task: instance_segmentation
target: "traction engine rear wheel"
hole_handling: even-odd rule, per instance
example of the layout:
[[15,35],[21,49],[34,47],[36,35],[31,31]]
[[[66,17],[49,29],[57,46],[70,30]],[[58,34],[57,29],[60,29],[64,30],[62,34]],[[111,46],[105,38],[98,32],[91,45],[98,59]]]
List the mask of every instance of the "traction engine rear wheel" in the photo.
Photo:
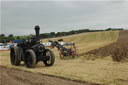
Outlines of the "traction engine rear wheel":
[[16,46],[16,47],[11,48],[10,53],[10,60],[12,65],[16,65],[16,66],[20,65],[21,59],[19,47]]

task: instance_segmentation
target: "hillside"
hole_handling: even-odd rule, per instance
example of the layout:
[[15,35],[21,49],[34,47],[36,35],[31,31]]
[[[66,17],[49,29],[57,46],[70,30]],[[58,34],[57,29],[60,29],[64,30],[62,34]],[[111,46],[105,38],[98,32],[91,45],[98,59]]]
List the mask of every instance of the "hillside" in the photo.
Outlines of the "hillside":
[[[118,39],[119,31],[107,31],[103,32],[95,32],[85,33],[79,34],[68,36],[55,38],[51,38],[51,40],[57,40],[63,38],[64,42],[75,42],[76,46],[78,50],[78,54],[92,50],[97,48],[102,47],[109,44],[114,42]],[[43,42],[47,42],[49,40],[47,39],[42,40],[44,39],[40,40]]]
[[[72,80],[85,82],[97,84],[106,85],[127,85],[128,83],[128,62],[123,63],[119,62],[114,62],[112,58],[112,57],[109,56],[101,58],[98,58],[94,60],[89,60],[85,59],[85,56],[81,56],[74,59],[69,59],[65,60],[61,59],[57,56],[58,53],[56,48],[53,50],[56,56],[55,63],[53,66],[49,67],[45,67],[45,65],[41,62],[38,63],[35,68],[30,69],[26,68],[23,62],[22,62],[20,66],[12,66],[10,62],[9,51],[5,51],[1,52],[0,57],[0,65],[8,68],[12,68],[19,69],[25,71],[24,75],[28,75],[30,73],[26,73],[26,71],[33,72],[30,74],[33,75],[32,73],[37,73],[45,75],[50,75],[61,78],[66,79],[68,78]],[[99,51],[99,49],[101,49],[100,47],[104,47],[114,42],[114,44],[117,40],[120,41],[125,42],[121,40],[126,37],[127,39],[127,35],[124,35],[124,33],[127,34],[127,32],[113,31],[110,31],[106,32],[100,32],[90,33],[86,33],[75,35],[63,37],[64,41],[67,42],[72,42],[72,41],[76,43],[78,50],[79,53],[83,53],[89,51],[89,50],[93,51],[90,53],[97,52],[95,53],[102,52],[103,51]],[[19,80],[25,81],[25,77],[21,76],[22,77],[18,77]],[[118,42],[122,44],[116,44],[116,48],[117,47],[123,44],[120,42]],[[12,73],[8,73],[10,78],[11,74],[13,78],[14,75]],[[99,47],[98,51],[94,51],[92,50]],[[43,79],[37,79],[37,81],[38,83],[38,80],[43,81]],[[61,38],[56,38],[52,40],[56,40]],[[48,40],[46,39],[42,41],[45,42]],[[119,50],[119,51],[123,49],[122,46]],[[122,52],[120,53],[115,53],[118,54],[122,54]],[[16,78],[14,77],[16,80],[17,76],[16,75]],[[34,77],[37,78],[41,78],[39,77]],[[111,51],[112,47],[109,51]],[[5,71],[7,70],[3,68]],[[107,50],[104,51],[107,52]],[[119,34],[119,39],[118,37]],[[22,74],[17,74],[20,75]],[[5,76],[7,75],[2,75]],[[8,70],[6,71],[8,72]]]

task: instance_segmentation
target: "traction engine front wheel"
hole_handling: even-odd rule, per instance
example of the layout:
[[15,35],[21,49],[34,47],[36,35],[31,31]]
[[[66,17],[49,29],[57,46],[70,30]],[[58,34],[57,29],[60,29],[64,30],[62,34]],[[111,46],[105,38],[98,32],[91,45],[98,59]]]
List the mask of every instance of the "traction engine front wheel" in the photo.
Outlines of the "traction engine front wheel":
[[26,67],[31,68],[35,67],[36,63],[36,56],[35,52],[31,49],[30,49],[26,50],[26,51],[24,59],[24,62],[26,66]]
[[52,66],[54,64],[55,60],[55,56],[53,52],[49,49],[46,49],[45,53],[45,57],[49,58],[48,59],[43,61],[46,66]]

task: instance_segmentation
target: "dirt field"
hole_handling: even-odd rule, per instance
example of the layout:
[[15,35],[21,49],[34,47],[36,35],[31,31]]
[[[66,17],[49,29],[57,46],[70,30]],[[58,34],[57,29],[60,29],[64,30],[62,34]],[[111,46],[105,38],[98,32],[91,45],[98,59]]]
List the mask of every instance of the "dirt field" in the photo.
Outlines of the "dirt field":
[[58,78],[54,76],[46,75],[34,73],[29,72],[25,71],[23,71],[15,69],[5,67],[1,66],[0,67],[0,74],[1,72],[0,79],[0,85],[99,85],[97,84],[91,84],[84,82],[77,81],[73,81],[69,79],[66,79]]
[[[75,44],[78,50],[77,49],[78,54],[84,53],[92,50],[98,48],[102,47],[117,41],[119,33],[119,31],[107,31],[103,32],[95,32],[85,33],[79,34],[68,36],[63,37],[59,38],[53,38],[50,40],[57,40],[63,38],[64,42],[75,42]],[[42,39],[42,42],[48,42],[48,39]],[[57,56],[58,54],[56,47],[55,49],[53,49]]]
[[[42,85],[40,84],[46,85],[54,85],[62,85],[61,82],[65,84],[66,85],[74,83],[72,84],[74,85],[84,84],[86,85],[86,82],[93,83],[93,84],[110,85],[128,85],[128,62],[113,62],[112,58],[109,56],[103,58],[99,58],[94,60],[87,60],[84,56],[78,57],[74,59],[63,60],[58,57],[56,49],[53,49],[56,54],[56,59],[55,64],[51,67],[45,67],[43,63],[41,62],[37,64],[35,68],[31,69],[26,68],[23,62],[22,62],[20,66],[12,66],[10,63],[9,51],[1,51],[0,54],[0,65],[3,67],[0,67],[0,71],[1,71],[2,68],[4,72],[0,72],[1,74],[3,76],[7,76],[7,79],[5,77],[5,79],[6,80],[8,80],[9,84],[10,85],[13,80],[9,80],[8,77],[15,80],[15,83],[16,82],[20,83],[21,81],[21,85],[24,84],[28,85],[31,84]],[[92,34],[80,34],[80,39],[74,35],[74,36],[65,37],[68,38],[67,41],[74,41],[78,42],[78,45],[76,46],[80,46],[79,51],[83,52],[87,50],[85,49],[92,50],[98,47],[98,48],[116,41],[118,37],[118,32],[112,31],[114,32],[96,33]],[[45,84],[42,82],[37,83],[39,81],[43,81],[44,76],[51,78],[51,82],[47,81],[46,82]],[[75,80],[80,81],[84,81],[85,83],[76,82]],[[25,79],[27,78],[31,80],[31,79],[33,80],[28,83],[26,82],[30,80]],[[52,77],[53,76],[59,76],[59,78],[57,77],[58,78]],[[17,75],[20,75],[22,77],[17,77]],[[21,79],[22,80],[16,80],[14,79]],[[37,76],[43,76],[38,78]],[[52,75],[52,76],[45,76],[47,75]],[[2,78],[4,81],[4,78],[1,77],[1,80]],[[37,79],[37,81],[36,80],[34,81],[33,79]],[[56,78],[55,79],[52,80],[52,78]],[[70,79],[74,81],[72,81],[68,80]],[[30,73],[31,74],[33,75],[30,76]],[[56,81],[57,82],[54,82],[52,81]],[[16,74],[16,75],[14,74],[15,72]],[[86,38],[89,37],[91,38]],[[18,69],[20,70],[15,70]],[[8,73],[11,72],[13,73]],[[29,76],[31,77],[30,79]],[[85,40],[84,38],[85,36]],[[81,44],[80,42],[81,40]]]
[[86,56],[84,57],[89,56],[88,59],[92,59],[92,57],[95,58],[102,58],[100,57],[104,58],[102,57],[112,56],[113,60],[116,61],[120,62],[121,61],[127,61],[128,57],[128,30],[124,30],[126,31],[120,31],[118,40],[115,42],[103,47],[89,51],[81,54],[81,55],[85,56],[84,55]]

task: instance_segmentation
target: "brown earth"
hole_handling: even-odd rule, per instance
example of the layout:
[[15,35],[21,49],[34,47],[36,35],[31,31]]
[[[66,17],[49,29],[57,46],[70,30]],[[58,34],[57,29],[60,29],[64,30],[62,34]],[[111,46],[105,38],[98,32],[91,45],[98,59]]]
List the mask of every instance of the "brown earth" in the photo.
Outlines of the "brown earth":
[[36,73],[29,72],[16,69],[12,68],[8,68],[3,66],[0,66],[0,85],[99,85],[97,84],[91,84],[86,82],[78,81],[74,81],[69,79],[65,79],[60,77],[61,78],[57,77],[48,75]]
[[128,30],[122,30],[124,31],[120,31],[118,40],[116,41],[118,42],[115,42],[103,47],[89,51],[85,53],[79,54],[82,56],[83,54],[86,58],[91,59],[101,58],[102,56],[102,58],[107,56],[111,56],[114,61],[119,61],[117,62],[122,61],[123,61],[127,60],[128,56]]
[[[62,60],[56,59],[56,62],[54,66],[50,68],[43,68],[42,65],[38,64],[36,68],[31,70],[32,69],[27,69],[22,65],[15,68],[12,66],[10,66],[9,53],[10,52],[2,52],[0,59],[1,59],[0,64],[4,66],[0,66],[0,85],[97,85],[99,84],[99,82],[103,85],[127,85],[128,81],[128,75],[127,71],[128,67],[127,66],[128,64],[126,63],[122,63],[112,62],[110,57],[108,57],[103,60],[98,59],[94,61],[89,61],[87,60],[83,61],[83,58],[73,59],[75,60]],[[121,47],[116,41],[116,44],[113,43],[107,46],[97,49],[87,52],[85,56],[85,53],[84,54],[85,57],[87,55],[87,53],[90,55],[96,55],[95,57],[99,58],[101,54],[102,55],[101,57],[113,54],[115,52],[117,52],[112,48],[122,47],[122,44],[121,42],[120,43]],[[124,40],[128,39],[127,37],[128,31],[127,32],[122,31],[120,34],[118,41],[120,40],[121,41],[124,42]],[[73,76],[74,79],[74,77],[78,80],[71,80]],[[119,52],[122,48],[116,51]],[[89,82],[94,82],[95,83],[88,83]],[[58,75],[56,76],[51,76],[53,75]],[[65,76],[63,77],[58,77],[60,76]],[[128,46],[123,46],[123,47],[127,47]],[[18,69],[22,69],[23,70],[18,70]],[[68,77],[68,78],[64,78],[64,77]],[[90,56],[87,57],[91,58]],[[69,77],[71,79],[68,79]],[[81,81],[82,79],[84,81]],[[127,49],[126,51],[128,52]],[[49,75],[46,74],[51,74]],[[94,84],[97,83],[98,83],[98,84]],[[124,44],[126,45],[126,43]],[[110,60],[108,59],[110,58]],[[82,59],[82,61],[80,60]],[[80,81],[78,81],[79,79]],[[87,80],[88,82],[86,82]],[[5,66],[7,67],[4,67]],[[26,70],[28,71],[25,71]],[[90,54],[89,53],[90,52]]]

